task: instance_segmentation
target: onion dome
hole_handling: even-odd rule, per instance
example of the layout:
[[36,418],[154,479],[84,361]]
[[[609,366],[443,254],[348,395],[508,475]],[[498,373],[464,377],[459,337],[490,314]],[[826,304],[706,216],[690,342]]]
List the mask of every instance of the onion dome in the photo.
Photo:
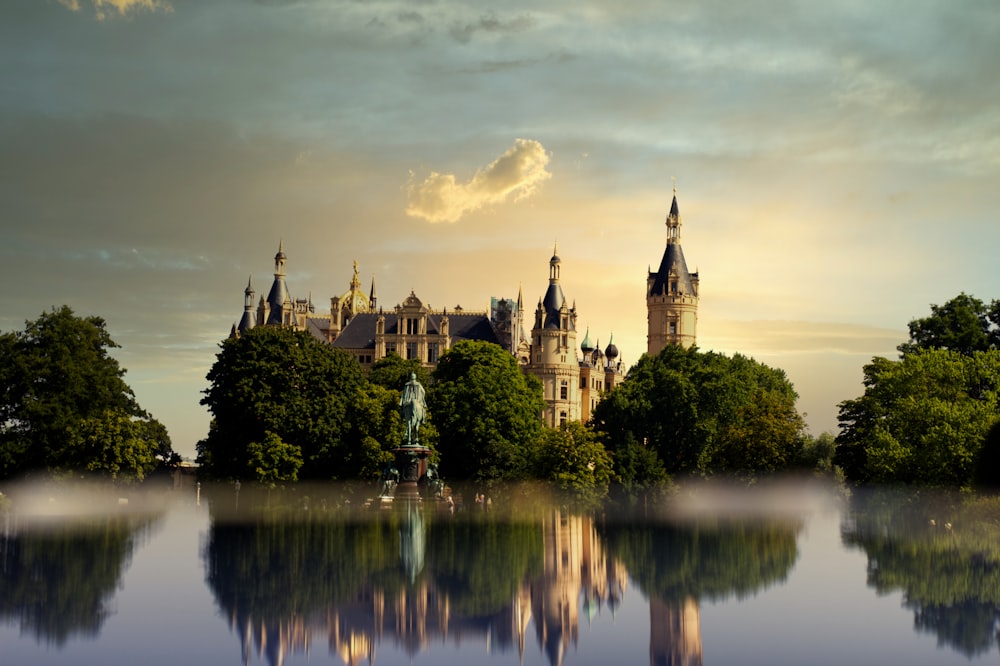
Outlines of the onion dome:
[[617,347],[613,341],[613,335],[612,333],[611,340],[605,350],[605,355],[609,360],[613,360],[619,356],[619,351]]
[[595,348],[591,343],[589,339],[589,327],[588,327],[585,334],[584,338],[581,344],[581,350],[586,354],[591,353]]

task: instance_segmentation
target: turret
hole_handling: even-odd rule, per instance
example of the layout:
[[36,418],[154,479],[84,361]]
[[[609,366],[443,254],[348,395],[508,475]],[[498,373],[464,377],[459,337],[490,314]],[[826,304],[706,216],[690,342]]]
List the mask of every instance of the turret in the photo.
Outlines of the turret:
[[235,328],[235,333],[237,337],[254,327],[255,323],[255,319],[253,313],[255,297],[255,292],[252,286],[252,276],[251,274],[244,292],[245,299],[243,315],[239,323]]
[[275,256],[274,279],[266,301],[268,309],[266,323],[268,325],[280,325],[291,322],[286,320],[285,311],[287,306],[290,315],[291,302],[285,282],[286,255],[283,249],[283,241],[279,241],[279,249]]

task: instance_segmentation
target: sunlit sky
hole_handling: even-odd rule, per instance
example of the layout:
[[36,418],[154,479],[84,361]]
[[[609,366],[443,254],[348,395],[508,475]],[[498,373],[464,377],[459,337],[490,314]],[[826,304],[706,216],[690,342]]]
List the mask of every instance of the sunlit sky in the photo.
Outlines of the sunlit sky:
[[491,296],[514,297],[521,286],[529,309],[544,294],[553,246],[558,242],[564,293],[578,306],[580,330],[605,345],[612,335],[627,365],[635,362],[646,347],[645,277],[663,255],[666,216],[676,178],[685,257],[702,278],[697,342],[702,350],[745,354],[788,373],[813,434],[836,430],[837,403],[861,394],[862,366],[875,355],[894,357],[909,321],[963,291],[985,300],[1000,298],[1000,38],[1000,5],[992,0],[952,2],[938,0],[537,2],[261,0],[6,0],[0,8],[0,272],[3,288],[0,330],[16,330],[54,305],[105,318],[140,404],[168,427],[178,452],[191,457],[210,420],[199,400],[219,343],[242,314],[244,289],[251,274],[258,293],[268,290],[279,240],[288,255],[288,284],[293,297],[312,298],[319,310],[347,289],[355,259],[366,289],[374,274],[381,306],[392,307],[413,291],[430,306],[486,310]]

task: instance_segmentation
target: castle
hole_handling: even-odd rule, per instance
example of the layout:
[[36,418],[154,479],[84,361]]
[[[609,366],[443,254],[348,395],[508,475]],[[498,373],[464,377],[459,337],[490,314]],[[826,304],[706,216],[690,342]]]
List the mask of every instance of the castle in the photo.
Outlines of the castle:
[[[274,259],[273,281],[267,296],[257,301],[251,278],[246,285],[243,318],[231,328],[233,338],[258,325],[286,326],[309,332],[317,338],[351,354],[366,369],[389,354],[420,361],[425,367],[433,368],[446,350],[461,340],[483,340],[499,345],[516,357],[522,370],[541,380],[546,407],[542,417],[547,426],[557,427],[570,420],[587,421],[602,395],[624,379],[624,364],[612,338],[603,350],[591,343],[588,329],[577,347],[577,303],[569,304],[562,289],[560,256],[555,248],[549,262],[548,286],[536,306],[530,334],[525,334],[526,319],[521,288],[516,299],[493,297],[489,311],[473,312],[459,308],[435,310],[423,302],[413,291],[399,304],[387,310],[378,304],[374,276],[368,294],[362,291],[357,262],[347,292],[331,298],[329,312],[317,312],[311,298],[293,300],[286,284],[286,255],[281,242]],[[647,354],[657,354],[668,345],[693,346],[696,342],[699,275],[688,271],[680,241],[681,219],[675,190],[666,222],[667,232],[666,246],[657,271],[648,270],[646,292],[647,314]]]

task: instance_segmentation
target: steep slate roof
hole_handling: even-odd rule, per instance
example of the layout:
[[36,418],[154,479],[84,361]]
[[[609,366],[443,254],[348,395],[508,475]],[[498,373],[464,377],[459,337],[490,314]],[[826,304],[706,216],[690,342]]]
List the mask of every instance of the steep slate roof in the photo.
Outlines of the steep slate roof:
[[[554,247],[553,255],[550,260],[550,279],[546,292],[541,302],[544,312],[543,329],[560,329],[562,325],[561,318],[561,309],[566,301],[563,291],[559,282],[560,266],[561,261]],[[570,330],[576,330],[572,321],[569,326]]]
[[669,293],[669,284],[671,272],[676,275],[678,286],[677,291],[682,294],[692,295],[695,293],[691,279],[691,275],[688,270],[680,243],[668,243],[658,270],[655,274],[655,280],[651,289],[651,293],[656,295]]
[[561,286],[558,282],[550,282],[542,302],[545,314],[543,327],[547,329],[559,329],[561,326],[560,309],[565,302],[565,298]]
[[680,214],[675,190],[670,210],[667,217],[667,225],[670,236],[657,272],[650,274],[655,278],[650,290],[650,295],[660,295],[670,293],[671,274],[677,280],[677,294],[695,295],[691,274],[687,267],[680,241]]
[[[499,337],[495,328],[486,315],[482,314],[448,313],[449,333],[453,343],[462,340],[479,340],[500,344]],[[362,313],[354,316],[343,329],[333,343],[334,347],[348,349],[374,349],[376,325],[379,314],[371,313]],[[443,315],[439,313],[427,314],[427,335],[440,335],[440,321]],[[394,313],[385,314],[385,335],[398,335],[398,319]]]

